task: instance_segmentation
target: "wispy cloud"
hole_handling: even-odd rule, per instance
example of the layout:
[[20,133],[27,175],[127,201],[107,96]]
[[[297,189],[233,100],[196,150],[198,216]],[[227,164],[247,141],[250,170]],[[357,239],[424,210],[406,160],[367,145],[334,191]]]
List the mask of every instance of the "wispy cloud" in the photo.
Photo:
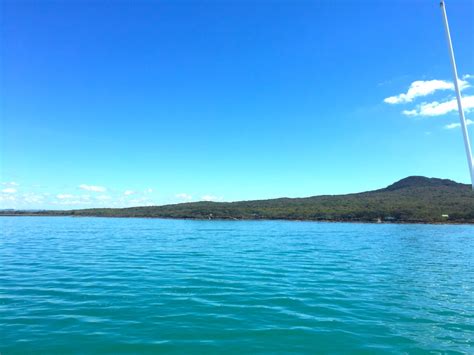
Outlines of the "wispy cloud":
[[126,190],[124,193],[124,195],[129,196],[135,194],[135,191],[131,190]]
[[155,203],[147,198],[148,197],[144,197],[140,198],[132,199],[126,202],[130,206],[150,206],[155,205]]
[[192,196],[188,194],[184,193],[178,193],[180,194],[176,194],[175,197],[183,201],[188,201],[192,200]]
[[[425,102],[421,104],[417,105],[415,109],[402,111],[403,114],[409,116],[438,116],[446,114],[453,111],[457,111],[457,102],[455,98],[442,102],[434,101],[429,103]],[[474,109],[474,96],[463,96],[462,101],[464,110],[469,111]]]
[[44,194],[30,193],[26,193],[22,195],[22,199],[23,203],[31,205],[34,204],[41,203],[44,201],[45,197],[45,195]]
[[219,197],[211,195],[205,195],[201,197],[201,200],[204,201],[222,201],[222,197]]
[[97,186],[91,185],[82,184],[78,186],[80,187],[79,188],[83,190],[95,192],[104,192],[107,190],[106,188],[101,186]]
[[[422,81],[420,80],[412,82],[407,92],[385,98],[383,102],[390,104],[394,104],[407,103],[412,102],[415,98],[420,97],[426,96],[432,94],[437,91],[444,90],[454,90],[454,83],[443,80],[434,80]],[[466,81],[461,79],[460,78],[459,83],[461,89],[465,89],[471,85]],[[470,77],[469,74],[467,77],[465,76],[466,79]]]
[[75,197],[74,195],[68,194],[59,194],[55,196],[57,197],[57,198],[62,200],[65,199],[70,199]]
[[124,192],[116,191],[111,190],[107,192],[105,187],[88,185],[81,185],[80,189],[85,191],[77,192],[73,193],[67,190],[54,194],[47,192],[37,192],[36,188],[32,191],[22,191],[28,188],[26,185],[19,191],[14,187],[0,183],[0,208],[30,209],[43,208],[47,209],[52,208],[58,208],[62,209],[77,208],[110,207],[121,207],[157,205],[150,195],[145,196],[143,191],[134,191],[134,195],[130,194],[124,195]]
[[2,194],[1,196],[0,194],[0,200],[2,208],[8,207],[9,208],[11,207],[9,206],[5,206],[2,204],[6,202],[9,203],[16,203],[16,199],[17,200],[15,195]]
[[8,186],[19,186],[19,183],[15,182],[11,181],[13,182],[2,182],[1,185]]
[[6,193],[0,194],[0,205],[4,208],[31,208],[34,206],[38,207],[38,204],[43,204],[47,197],[47,193],[40,193],[28,192],[26,193]]
[[[459,123],[452,123],[444,126],[444,128],[449,130],[450,129],[454,129],[459,127],[462,125]],[[474,124],[474,121],[467,119],[466,122],[467,125],[471,125]]]

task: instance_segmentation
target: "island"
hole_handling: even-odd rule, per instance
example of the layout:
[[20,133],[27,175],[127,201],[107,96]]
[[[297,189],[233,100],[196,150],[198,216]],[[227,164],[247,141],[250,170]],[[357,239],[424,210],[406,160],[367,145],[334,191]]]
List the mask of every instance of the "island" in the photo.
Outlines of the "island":
[[195,202],[156,206],[131,207],[127,208],[100,208],[69,210],[23,211],[15,210],[0,210],[0,216],[22,216],[26,215],[41,216],[139,217],[144,218],[202,219],[233,220],[294,220],[352,222],[406,223],[474,223],[474,193],[470,185],[455,182],[451,180],[418,176],[410,176],[384,188],[366,192],[341,195],[325,195],[302,198],[282,198],[263,200],[228,202]]

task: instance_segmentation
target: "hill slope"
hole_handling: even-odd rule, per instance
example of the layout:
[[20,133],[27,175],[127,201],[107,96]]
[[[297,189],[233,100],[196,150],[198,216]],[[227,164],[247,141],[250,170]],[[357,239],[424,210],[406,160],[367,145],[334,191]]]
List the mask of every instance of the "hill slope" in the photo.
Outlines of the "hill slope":
[[401,180],[383,189],[367,192],[343,195],[329,195],[304,198],[284,198],[265,200],[230,202],[199,202],[160,206],[109,209],[105,208],[64,211],[44,211],[27,214],[42,215],[100,216],[107,217],[144,217],[207,219],[278,219],[332,221],[359,221],[370,222],[375,221],[425,223],[441,222],[456,223],[474,223],[474,193],[469,185],[462,184],[449,180],[413,176]]

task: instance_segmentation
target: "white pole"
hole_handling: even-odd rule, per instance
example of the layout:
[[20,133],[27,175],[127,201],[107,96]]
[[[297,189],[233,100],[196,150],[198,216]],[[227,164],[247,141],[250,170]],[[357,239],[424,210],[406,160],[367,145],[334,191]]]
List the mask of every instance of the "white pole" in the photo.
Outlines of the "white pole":
[[467,127],[466,121],[463,110],[462,103],[461,95],[459,87],[459,82],[456,65],[452,43],[449,28],[445,5],[444,0],[441,0],[440,5],[443,15],[444,23],[450,56],[454,79],[454,86],[456,94],[458,108],[460,119],[461,126],[463,133],[466,154],[470,171],[471,181],[472,187],[474,191],[474,178],[473,161]]

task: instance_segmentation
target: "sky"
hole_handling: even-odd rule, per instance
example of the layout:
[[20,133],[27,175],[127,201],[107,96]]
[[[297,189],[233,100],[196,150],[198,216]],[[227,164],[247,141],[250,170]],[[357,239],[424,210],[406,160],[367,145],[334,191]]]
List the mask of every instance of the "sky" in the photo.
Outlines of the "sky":
[[[129,0],[47,1],[0,0],[0,208],[31,209],[58,209],[155,205],[201,200],[228,201],[350,193],[381,188],[410,175],[446,178],[469,184],[469,174],[455,101],[450,63],[438,0],[398,1],[281,1],[259,0],[223,1],[133,1]],[[474,121],[474,2],[470,0],[447,0],[447,9],[467,118]]]

